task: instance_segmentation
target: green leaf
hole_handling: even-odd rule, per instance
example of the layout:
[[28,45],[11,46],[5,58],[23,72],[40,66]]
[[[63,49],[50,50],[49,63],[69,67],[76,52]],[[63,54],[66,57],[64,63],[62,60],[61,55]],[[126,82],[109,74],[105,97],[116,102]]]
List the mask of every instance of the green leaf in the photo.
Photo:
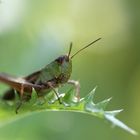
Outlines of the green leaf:
[[96,104],[97,108],[99,108],[103,110],[105,110],[108,104],[112,98],[108,98],[110,99],[106,99]]
[[94,101],[93,100],[95,93],[97,87],[96,87],[84,98],[80,100],[82,100],[86,102],[86,103],[90,103]]
[[72,88],[66,93],[68,94],[64,94],[64,98],[63,96],[62,100],[65,105],[72,106],[77,104],[77,98],[75,97],[75,93],[73,88]]
[[73,88],[71,89],[66,93],[60,94],[60,98],[62,102],[62,104],[60,104],[56,98],[55,94],[52,91],[43,98],[38,98],[36,93],[34,92],[36,91],[33,92],[32,97],[30,101],[24,103],[22,107],[20,108],[19,113],[17,116],[15,113],[15,106],[16,104],[19,100],[19,98],[16,98],[16,99],[12,104],[6,103],[5,102],[1,100],[0,103],[0,112],[1,112],[0,116],[0,120],[1,122],[5,120],[5,123],[1,124],[2,127],[7,122],[14,121],[23,117],[31,114],[34,112],[47,111],[65,111],[78,112],[95,116],[99,118],[104,119],[110,122],[115,126],[117,126],[134,135],[138,134],[137,133],[137,132],[130,128],[122,122],[116,118],[116,115],[120,113],[123,110],[119,110],[107,111],[105,110],[107,106],[111,99],[111,98],[104,100],[98,103],[94,103],[94,97],[96,89],[96,86],[86,97],[82,98],[79,100],[77,100],[77,98],[75,95],[75,91]]

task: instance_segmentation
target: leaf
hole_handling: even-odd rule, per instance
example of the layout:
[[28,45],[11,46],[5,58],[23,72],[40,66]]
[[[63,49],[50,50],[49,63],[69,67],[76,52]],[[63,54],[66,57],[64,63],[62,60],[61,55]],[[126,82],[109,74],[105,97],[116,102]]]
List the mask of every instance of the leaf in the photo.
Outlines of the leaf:
[[77,98],[75,97],[75,93],[73,88],[72,88],[66,93],[68,94],[65,94],[62,101],[64,102],[62,103],[69,105],[67,106],[72,106],[76,104],[77,102]]
[[[0,110],[1,114],[0,117],[0,121],[4,121],[5,120],[5,125],[6,123],[7,122],[14,121],[23,117],[31,114],[34,112],[43,111],[63,111],[78,112],[95,116],[99,118],[104,119],[110,122],[115,126],[117,126],[134,135],[137,135],[137,132],[130,128],[122,122],[116,118],[116,115],[120,113],[123,110],[119,110],[107,111],[105,110],[107,106],[111,99],[111,98],[104,100],[98,103],[95,103],[93,102],[96,89],[96,86],[88,95],[83,98],[82,98],[79,100],[77,100],[77,98],[75,95],[75,91],[73,88],[71,89],[66,93],[60,94],[60,98],[62,102],[62,104],[60,104],[56,98],[56,97],[52,91],[43,98],[38,98],[36,93],[34,92],[36,91],[33,92],[31,100],[28,102],[24,103],[22,107],[20,108],[19,113],[17,116],[14,111],[15,105],[18,101],[19,100],[17,97],[13,104],[8,104],[4,102],[1,99],[0,104]],[[11,116],[12,113],[12,118]],[[0,126],[3,126],[4,124],[3,125]]]
[[104,108],[105,110],[108,104],[112,98],[108,98],[110,99],[106,99],[96,104],[97,107],[104,110]]
[[105,114],[105,118],[112,123],[112,124],[117,126],[125,130],[134,135],[137,135],[138,133],[126,125],[122,122],[116,118],[113,116],[115,115]]

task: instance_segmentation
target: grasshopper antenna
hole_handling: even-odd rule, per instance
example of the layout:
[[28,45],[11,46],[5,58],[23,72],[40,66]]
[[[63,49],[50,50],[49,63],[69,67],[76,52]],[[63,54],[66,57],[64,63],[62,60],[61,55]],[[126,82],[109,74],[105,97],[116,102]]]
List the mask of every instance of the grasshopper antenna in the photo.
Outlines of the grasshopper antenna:
[[89,44],[82,48],[74,54],[71,56],[71,59],[78,54],[78,53],[87,48],[93,44],[101,39],[102,38],[99,38],[95,40]]
[[68,58],[69,58],[71,53],[72,47],[72,43],[71,41],[69,49]]

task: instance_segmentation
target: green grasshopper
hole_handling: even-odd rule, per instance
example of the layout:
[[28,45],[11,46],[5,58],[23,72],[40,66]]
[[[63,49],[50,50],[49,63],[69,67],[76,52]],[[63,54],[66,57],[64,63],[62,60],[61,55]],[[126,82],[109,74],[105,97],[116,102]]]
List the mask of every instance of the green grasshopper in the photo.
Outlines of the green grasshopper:
[[66,83],[71,84],[75,87],[76,91],[76,96],[79,101],[80,97],[80,85],[78,81],[70,80],[69,81],[72,71],[72,58],[78,54],[80,52],[93,44],[101,39],[102,38],[99,38],[84,47],[71,56],[72,44],[71,42],[70,46],[69,51],[67,55],[61,55],[61,56],[57,58],[49,64],[44,67],[44,68],[29,75],[25,77],[23,77],[17,78],[4,73],[0,73],[0,81],[10,86],[11,86],[11,88],[5,92],[2,98],[4,100],[14,100],[16,96],[15,92],[15,90],[18,95],[20,100],[19,99],[19,103],[16,107],[16,114],[24,101],[25,102],[26,102],[30,100],[32,95],[33,90],[35,90],[37,94],[38,97],[43,97],[51,91],[55,91],[54,92],[60,104],[61,102],[59,94],[56,89],[57,88],[62,85]]

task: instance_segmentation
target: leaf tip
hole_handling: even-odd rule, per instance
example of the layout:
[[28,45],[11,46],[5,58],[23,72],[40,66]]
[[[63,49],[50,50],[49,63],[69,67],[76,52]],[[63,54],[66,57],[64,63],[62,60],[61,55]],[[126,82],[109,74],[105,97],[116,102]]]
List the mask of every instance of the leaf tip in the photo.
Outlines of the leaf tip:
[[95,92],[97,88],[97,86],[95,86],[87,96],[85,99],[88,98],[86,99],[92,101],[95,94]]

